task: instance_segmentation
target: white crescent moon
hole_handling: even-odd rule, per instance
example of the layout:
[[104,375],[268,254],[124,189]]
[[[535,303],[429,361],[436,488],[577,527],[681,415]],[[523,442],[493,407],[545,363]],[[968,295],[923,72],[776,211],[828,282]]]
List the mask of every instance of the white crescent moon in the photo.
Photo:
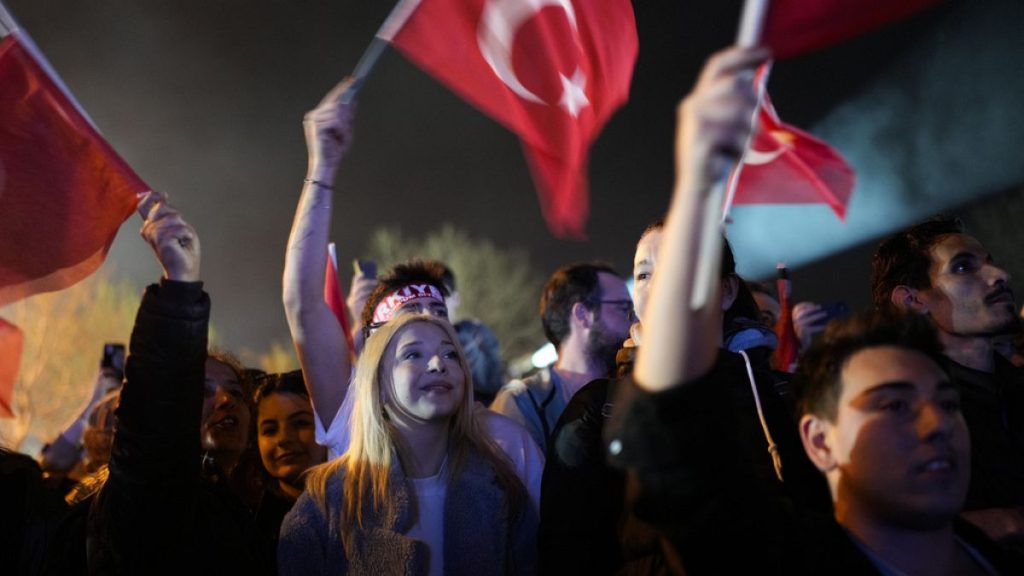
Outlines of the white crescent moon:
[[775,160],[785,151],[782,147],[771,151],[762,151],[751,148],[746,151],[743,157],[743,163],[750,165],[762,165],[767,164]]
[[565,12],[574,33],[578,32],[575,12],[570,0],[487,0],[482,11],[478,31],[478,45],[482,56],[502,82],[521,98],[534,102],[544,104],[543,100],[528,90],[519,80],[514,71],[511,60],[511,54],[516,35],[521,25],[546,6],[561,7]]

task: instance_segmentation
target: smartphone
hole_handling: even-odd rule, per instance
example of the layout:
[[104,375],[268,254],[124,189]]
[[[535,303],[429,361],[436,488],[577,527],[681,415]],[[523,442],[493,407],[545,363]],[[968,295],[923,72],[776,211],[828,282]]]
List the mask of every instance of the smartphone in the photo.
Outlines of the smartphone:
[[125,354],[125,346],[121,343],[105,343],[103,349],[103,354],[101,362],[101,368],[108,368],[113,370],[119,381],[123,377]]
[[377,266],[374,261],[368,260],[355,259],[353,262],[354,273],[361,274],[367,278],[376,278],[377,274]]

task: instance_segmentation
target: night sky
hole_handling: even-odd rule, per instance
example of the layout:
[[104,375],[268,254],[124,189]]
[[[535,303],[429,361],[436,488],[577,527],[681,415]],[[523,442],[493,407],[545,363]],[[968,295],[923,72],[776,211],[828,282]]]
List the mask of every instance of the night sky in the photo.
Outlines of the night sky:
[[[392,6],[386,1],[291,1],[7,0],[6,5],[32,37],[115,148],[153,188],[166,191],[202,237],[204,278],[213,301],[213,322],[227,348],[264,350],[272,340],[288,340],[279,294],[284,248],[307,163],[300,119],[353,66]],[[466,104],[392,50],[386,53],[361,92],[355,142],[338,179],[333,235],[342,263],[360,255],[374,227],[398,225],[408,234],[421,234],[448,222],[499,245],[526,249],[543,275],[570,261],[603,259],[628,275],[636,238],[646,224],[664,212],[672,182],[671,148],[675,105],[692,84],[706,55],[732,42],[741,1],[635,1],[641,49],[629,105],[613,118],[591,153],[591,211],[586,242],[555,240],[545,227],[518,142],[513,135]],[[915,219],[1024,182],[1024,101],[1023,5],[1017,0],[948,2],[907,21],[814,55],[776,64],[770,90],[781,118],[826,137],[851,159],[861,178],[845,225],[823,207],[741,208],[730,230],[742,272],[763,277],[782,258],[798,265],[859,244]],[[134,218],[124,225],[107,262],[141,285],[156,279],[160,270],[137,233],[141,220]],[[833,294],[857,303],[866,291],[866,275],[861,286],[830,287],[809,278],[804,295]],[[836,260],[836,271],[863,265]]]

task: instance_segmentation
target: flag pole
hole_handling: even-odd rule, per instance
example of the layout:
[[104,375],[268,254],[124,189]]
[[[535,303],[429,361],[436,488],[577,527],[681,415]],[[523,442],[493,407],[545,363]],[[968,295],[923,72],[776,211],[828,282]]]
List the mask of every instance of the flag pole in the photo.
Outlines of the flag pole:
[[19,28],[4,4],[0,1],[0,32],[4,37],[11,34]]
[[760,43],[765,20],[770,3],[770,0],[746,0],[741,15],[740,26],[737,34],[736,45],[745,48],[751,48],[756,46]]
[[351,75],[353,81],[347,90],[342,94],[341,101],[347,104],[353,100],[367,77],[373,69],[381,56],[394,37],[401,29],[422,0],[399,0],[364,51]]
[[[701,310],[708,304],[711,296],[715,263],[720,260],[722,236],[727,211],[721,211],[726,190],[730,185],[729,170],[722,173],[705,200],[704,215],[701,221],[700,250],[694,282],[691,292],[690,304],[691,310]],[[737,35],[736,45],[742,47],[753,47],[759,44],[770,0],[746,0],[744,6]]]
[[[736,45],[743,47],[754,47],[760,43],[765,21],[770,4],[770,0],[745,0],[737,36]],[[728,182],[721,218],[723,225],[728,222],[729,217],[739,179],[754,133],[752,132],[747,141],[740,160],[735,167]],[[758,86],[757,103],[754,114],[754,127],[758,126],[756,120],[760,110],[766,88],[770,65],[765,70]]]
[[725,198],[722,208],[721,221],[723,225],[729,222],[730,211],[733,205],[738,184],[743,168],[759,123],[758,118],[766,92],[766,88],[771,69],[771,62],[763,64],[763,70],[759,71],[757,86],[757,104],[754,111],[753,125],[754,129],[748,137],[739,160],[729,175]]
[[16,34],[22,46],[28,51],[51,80],[89,125],[99,134],[102,134],[92,119],[67,87],[60,76],[36,45],[29,34],[19,26],[16,20],[4,4],[0,0],[0,27],[4,35]]

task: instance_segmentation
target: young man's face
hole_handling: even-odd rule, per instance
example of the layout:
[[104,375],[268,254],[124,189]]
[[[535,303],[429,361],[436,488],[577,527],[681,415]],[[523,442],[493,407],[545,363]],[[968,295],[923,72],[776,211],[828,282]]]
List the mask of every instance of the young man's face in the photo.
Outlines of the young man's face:
[[449,317],[449,311],[445,303],[432,298],[423,297],[413,299],[405,303],[395,312],[394,318],[408,314],[418,314],[429,315],[447,320]]
[[[805,446],[816,465],[826,473],[833,495],[837,519],[844,526],[867,523],[914,528],[931,528],[947,524],[961,509],[969,482],[970,458],[968,431],[960,410],[959,394],[942,369],[927,356],[919,352],[892,346],[863,349],[850,357],[840,372],[841,390],[835,422],[830,422],[815,416],[804,416],[801,425]],[[820,435],[808,434],[808,418],[818,418]]]
[[633,271],[634,289],[632,294],[637,316],[642,318],[646,305],[647,299],[657,260],[657,256],[661,238],[661,229],[656,229],[650,231],[641,238],[637,245],[634,258]]
[[949,334],[964,336],[991,336],[1012,331],[1016,322],[1014,297],[1009,285],[1009,274],[993,263],[991,256],[975,238],[962,234],[948,234],[930,248],[932,262],[929,272],[931,284],[929,288],[918,290],[918,297],[940,331]]
[[[422,296],[408,300],[395,310],[391,319],[410,314],[423,315],[427,315],[450,321],[449,312],[445,302],[429,296]],[[375,332],[382,324],[380,323],[375,323],[365,327],[369,330],[366,332],[367,336]]]

